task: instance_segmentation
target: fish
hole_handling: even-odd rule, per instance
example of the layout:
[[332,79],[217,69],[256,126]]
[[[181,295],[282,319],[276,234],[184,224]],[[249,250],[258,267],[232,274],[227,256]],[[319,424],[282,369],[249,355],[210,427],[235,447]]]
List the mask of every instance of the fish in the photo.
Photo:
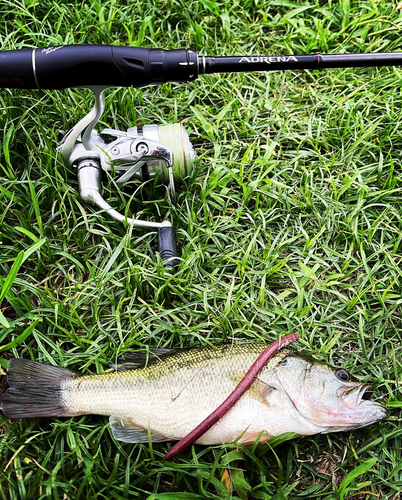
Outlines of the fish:
[[[7,373],[8,388],[1,398],[0,408],[6,417],[13,419],[40,417],[71,417],[79,415],[94,414],[108,416],[112,433],[116,440],[131,443],[163,442],[182,439],[199,424],[227,398],[265,347],[261,344],[240,344],[184,349],[155,349],[149,353],[139,352],[126,357],[125,363],[104,374],[85,375],[60,367],[41,364],[31,360],[16,358],[9,361]],[[257,376],[250,387],[221,419],[197,440],[197,444],[212,445],[236,442],[249,446],[256,441],[262,442],[285,433],[303,436],[357,429],[373,424],[386,417],[386,409],[379,403],[371,400],[373,385],[359,380],[342,368],[337,368],[299,353],[290,348],[284,348],[272,357]]]

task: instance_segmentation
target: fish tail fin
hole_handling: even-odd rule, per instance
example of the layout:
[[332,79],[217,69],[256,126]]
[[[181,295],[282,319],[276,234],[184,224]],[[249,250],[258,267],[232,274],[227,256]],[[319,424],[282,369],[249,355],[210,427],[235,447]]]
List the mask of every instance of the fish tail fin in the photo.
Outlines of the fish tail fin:
[[65,403],[63,399],[63,387],[68,380],[78,376],[77,374],[67,369],[53,366],[45,365],[30,360],[14,358],[9,361],[7,373],[7,380],[9,387],[6,392],[1,396],[0,407],[5,416],[13,419],[22,418],[40,417],[63,416],[71,416],[75,414]]

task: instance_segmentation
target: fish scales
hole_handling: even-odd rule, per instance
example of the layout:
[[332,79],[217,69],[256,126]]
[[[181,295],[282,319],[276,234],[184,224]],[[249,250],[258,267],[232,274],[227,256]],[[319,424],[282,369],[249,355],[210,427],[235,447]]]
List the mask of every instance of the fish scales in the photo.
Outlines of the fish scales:
[[[129,417],[139,426],[153,430],[169,439],[177,439],[190,431],[205,418],[228,397],[235,387],[237,374],[245,373],[264,349],[263,345],[247,344],[212,348],[192,349],[180,351],[161,361],[150,363],[147,367],[101,375],[84,376],[68,380],[63,388],[63,402],[73,415],[91,413],[121,417]],[[220,444],[229,431],[231,440],[236,438],[258,418],[258,403],[246,393],[245,397],[241,398],[220,424],[219,435],[213,438]],[[284,351],[265,367],[260,374],[259,379],[269,378],[272,368],[287,352]],[[211,439],[213,434],[218,434],[216,428],[200,440]],[[259,433],[260,428],[254,431]],[[225,433],[222,439],[223,428]]]

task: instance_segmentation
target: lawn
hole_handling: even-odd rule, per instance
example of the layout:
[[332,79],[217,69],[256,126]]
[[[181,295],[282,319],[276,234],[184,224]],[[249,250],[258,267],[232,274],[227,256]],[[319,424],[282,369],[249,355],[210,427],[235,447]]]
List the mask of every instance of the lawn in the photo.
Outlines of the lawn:
[[[156,221],[168,216],[176,228],[181,263],[175,272],[164,267],[156,251],[156,235],[117,223],[79,200],[76,172],[67,170],[56,152],[61,139],[92,106],[91,91],[80,89],[57,91],[0,90],[0,274],[2,282],[0,329],[0,365],[4,371],[11,357],[24,357],[89,373],[108,371],[115,357],[136,348],[217,345],[223,342],[270,342],[287,333],[300,333],[297,349],[377,384],[375,395],[390,407],[388,419],[372,427],[352,432],[300,438],[282,443],[280,439],[251,449],[233,445],[191,448],[172,461],[161,462],[171,443],[129,445],[113,440],[106,418],[97,416],[9,421],[0,414],[0,499],[225,499],[398,499],[402,490],[402,424],[400,416],[401,324],[402,179],[401,174],[402,124],[401,67],[209,75],[189,84],[168,84],[158,87],[109,90],[101,127],[124,129],[139,124],[183,122],[198,153],[194,171],[178,189],[177,206],[171,203],[165,187],[137,186],[120,189],[111,181],[105,184],[104,196],[111,205],[125,214]],[[351,1],[221,0],[112,0],[98,1],[2,0],[0,7],[0,33],[2,50],[77,43],[96,43],[168,48],[192,48],[203,55],[292,54],[401,51],[402,10],[391,0]]]

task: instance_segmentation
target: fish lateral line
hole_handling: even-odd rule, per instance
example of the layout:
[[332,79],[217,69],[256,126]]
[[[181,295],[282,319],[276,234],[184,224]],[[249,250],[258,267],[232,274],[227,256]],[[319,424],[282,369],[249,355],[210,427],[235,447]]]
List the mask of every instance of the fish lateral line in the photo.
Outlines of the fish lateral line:
[[221,405],[216,408],[213,412],[188,434],[171,448],[169,452],[161,459],[164,461],[175,457],[200,438],[204,434],[219,420],[228,412],[251,385],[256,377],[265,365],[281,348],[285,347],[298,340],[299,336],[296,332],[285,336],[271,343],[258,357],[232,392]]

